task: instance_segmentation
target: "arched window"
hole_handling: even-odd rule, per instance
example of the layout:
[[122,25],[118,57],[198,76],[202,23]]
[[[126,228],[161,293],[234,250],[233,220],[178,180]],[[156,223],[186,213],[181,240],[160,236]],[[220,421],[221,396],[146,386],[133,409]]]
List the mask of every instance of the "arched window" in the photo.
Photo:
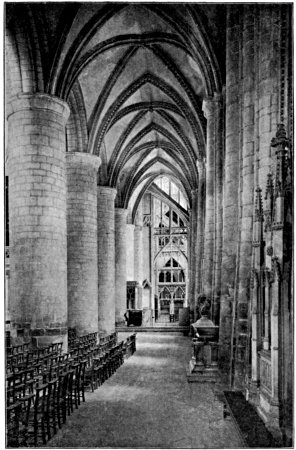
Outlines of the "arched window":
[[185,298],[185,291],[180,285],[175,291],[173,296],[175,300],[184,300]]
[[159,274],[159,282],[163,283],[165,281],[164,276],[164,272],[161,271]]
[[169,271],[167,271],[165,277],[165,282],[171,282],[171,272]]
[[162,291],[161,291],[159,296],[160,300],[170,300],[171,296],[169,289],[165,287]]

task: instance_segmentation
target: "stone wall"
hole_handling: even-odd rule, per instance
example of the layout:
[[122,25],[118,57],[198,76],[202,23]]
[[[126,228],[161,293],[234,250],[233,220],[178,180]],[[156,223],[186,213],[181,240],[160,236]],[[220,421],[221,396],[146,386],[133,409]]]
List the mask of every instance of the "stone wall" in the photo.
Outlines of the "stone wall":
[[[283,8],[278,5],[232,5],[227,12],[226,94],[224,182],[223,203],[223,238],[221,288],[224,303],[220,317],[220,365],[233,374],[232,382],[239,388],[243,387],[245,379],[250,373],[250,353],[251,319],[250,290],[252,259],[253,222],[255,189],[266,185],[267,173],[275,173],[275,151],[270,144],[277,131],[277,125],[282,119],[288,123],[289,115],[287,108],[281,113],[280,104],[288,105],[286,60],[281,66],[281,38],[283,31],[279,25],[282,21]],[[232,307],[235,321],[228,321],[229,311]],[[225,318],[223,311],[227,311]],[[232,347],[234,340],[236,345]]]

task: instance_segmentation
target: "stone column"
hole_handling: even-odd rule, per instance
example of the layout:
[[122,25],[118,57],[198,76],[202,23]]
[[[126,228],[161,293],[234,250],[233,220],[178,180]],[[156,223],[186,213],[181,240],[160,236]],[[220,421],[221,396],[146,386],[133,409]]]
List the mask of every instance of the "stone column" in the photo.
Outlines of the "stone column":
[[[279,5],[270,5],[259,9],[255,16],[258,23],[258,30],[256,38],[257,50],[257,59],[256,70],[258,89],[258,147],[260,150],[260,154],[257,159],[258,178],[257,182],[259,186],[264,186],[269,172],[275,170],[275,156],[273,150],[270,146],[270,142],[277,130],[277,125],[282,119],[281,115],[282,109],[281,104],[286,94],[282,91],[285,84],[281,76],[282,70],[285,70],[282,65],[280,47],[281,47],[280,34],[282,28],[284,24],[279,25],[281,21],[280,9]],[[274,66],[271,61],[278,61]]]
[[[208,297],[212,297],[214,284],[215,256],[216,222],[215,217],[217,206],[215,201],[216,193],[216,161],[221,162],[217,156],[217,152],[221,151],[221,145],[218,145],[219,143],[218,135],[221,134],[220,125],[221,96],[217,94],[212,98],[206,99],[203,103],[203,108],[204,114],[207,120],[207,135],[206,158],[206,189],[205,222],[204,255],[204,292]],[[221,183],[221,179],[219,179],[220,185]]]
[[[203,161],[197,161],[197,164],[199,176],[198,199],[197,200],[197,235],[194,249],[196,256],[196,270],[195,293],[195,303],[198,295],[202,293],[203,287],[202,273],[203,259],[204,237],[204,218],[205,196],[205,166]],[[197,316],[195,314],[194,321],[197,321]],[[196,303],[195,305],[195,313],[196,311]]]
[[127,281],[135,281],[134,274],[134,231],[135,225],[133,224],[128,224],[126,225],[127,233],[127,261],[126,265],[127,269]]
[[142,297],[143,291],[142,293],[143,273],[143,219],[142,202],[140,202],[138,208],[137,213],[135,218],[134,241],[134,275],[135,279],[139,284],[137,289],[138,293],[136,308],[138,309],[142,309]]
[[244,13],[243,20],[243,33],[242,84],[241,89],[242,99],[241,140],[242,144],[241,165],[240,202],[241,208],[239,257],[237,307],[238,326],[237,347],[235,366],[235,370],[236,374],[240,379],[239,383],[243,383],[247,371],[246,362],[249,358],[246,354],[248,343],[248,312],[250,308],[249,302],[250,294],[250,275],[252,264],[252,247],[254,191],[254,158],[255,136],[254,120],[255,114],[255,73],[257,66],[254,65],[254,27],[255,13],[253,5],[244,5],[243,9]]
[[192,205],[190,213],[190,229],[188,243],[189,265],[189,271],[188,298],[189,305],[192,321],[195,316],[195,285],[197,268],[196,265],[197,260],[196,249],[197,225],[197,214],[198,190],[196,189],[191,191],[192,199]]
[[67,249],[68,297],[68,327],[75,328],[78,335],[86,334],[98,331],[98,275],[97,252],[97,171],[101,162],[99,157],[88,153],[74,152],[68,152],[66,156],[67,178]]
[[214,304],[213,311],[213,316],[212,320],[214,321],[215,325],[219,325],[220,293],[221,295],[221,267],[222,257],[223,235],[223,159],[224,155],[223,146],[223,106],[222,95],[217,96],[216,119],[216,136],[215,159],[215,251],[214,256],[213,279],[213,290],[212,292]]
[[[241,112],[240,98],[241,78],[240,68],[241,60],[240,52],[241,40],[241,25],[240,21],[241,5],[231,5],[227,10],[226,51],[226,90],[225,101],[226,105],[225,124],[225,143],[223,197],[223,239],[221,273],[221,299],[225,299],[225,305],[220,304],[220,318],[219,341],[221,345],[219,349],[219,358],[222,363],[223,370],[229,370],[229,365],[232,358],[231,351],[232,347],[231,342],[233,321],[229,320],[229,314],[232,314],[232,308],[235,304],[235,295],[236,267],[238,250],[239,232],[239,163],[241,143],[240,142]],[[228,312],[225,317],[224,306]]]
[[69,114],[69,109],[66,103],[55,97],[44,94],[20,94],[8,104],[8,150],[7,173],[9,177],[10,265],[10,309],[12,325],[12,337],[29,337],[29,328],[36,345],[62,341],[67,350],[67,258],[66,213],[65,140],[65,127]]
[[143,227],[140,225],[136,225],[134,231],[134,271],[135,281],[139,281],[138,294],[138,303],[136,306],[137,309],[142,309],[142,290],[143,274],[142,276],[143,270],[143,257],[142,259],[143,254],[142,235],[142,231]]
[[[226,97],[225,101],[226,105],[225,130],[225,154],[224,165],[225,169],[223,201],[223,243],[222,258],[221,281],[221,293],[229,295],[229,287],[233,290],[235,281],[237,248],[239,237],[239,226],[238,222],[239,210],[239,197],[238,193],[239,181],[239,160],[240,138],[240,114],[241,110],[239,98],[240,98],[240,74],[239,70],[240,62],[240,46],[241,34],[240,13],[241,9],[240,5],[232,5],[227,8],[226,54]],[[223,333],[230,335],[231,330],[225,330],[220,328],[220,337]]]
[[214,188],[215,166],[215,136],[214,132],[215,128],[215,105],[211,98],[203,101],[203,108],[204,114],[207,120],[207,134],[206,157],[206,197],[205,220],[205,230],[204,253],[204,271],[203,275],[204,279],[204,293],[209,297],[211,297],[212,291],[212,279],[213,257],[214,241],[215,237],[214,230],[215,223],[214,216]]
[[127,273],[126,269],[127,247],[127,236],[126,227],[127,213],[127,209],[121,208],[115,208],[115,316],[116,324],[120,325],[125,323],[124,319],[124,315],[126,311],[126,295],[127,287],[126,289]]
[[103,334],[109,334],[115,331],[115,224],[114,201],[117,191],[113,188],[102,186],[97,186],[98,239],[98,324],[99,332]]

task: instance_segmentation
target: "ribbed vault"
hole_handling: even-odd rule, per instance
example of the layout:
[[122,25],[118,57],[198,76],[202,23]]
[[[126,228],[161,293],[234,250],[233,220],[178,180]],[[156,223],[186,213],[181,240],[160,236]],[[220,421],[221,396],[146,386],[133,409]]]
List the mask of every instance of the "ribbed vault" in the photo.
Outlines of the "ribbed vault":
[[18,60],[18,78],[14,83],[22,86],[23,91],[43,91],[57,96],[67,101],[71,112],[67,128],[68,151],[81,151],[99,155],[102,162],[98,176],[98,184],[117,188],[116,205],[132,209],[139,203],[134,193],[141,196],[158,175],[165,172],[181,184],[191,205],[191,191],[198,188],[198,177],[197,161],[202,161],[205,156],[206,122],[202,109],[203,100],[221,91],[221,79],[217,61],[206,30],[202,9],[188,5],[143,4],[61,3],[41,7],[36,4],[24,4],[14,7],[23,9],[17,20],[13,20],[13,7],[8,12],[8,36],[17,36],[8,47],[8,59]]

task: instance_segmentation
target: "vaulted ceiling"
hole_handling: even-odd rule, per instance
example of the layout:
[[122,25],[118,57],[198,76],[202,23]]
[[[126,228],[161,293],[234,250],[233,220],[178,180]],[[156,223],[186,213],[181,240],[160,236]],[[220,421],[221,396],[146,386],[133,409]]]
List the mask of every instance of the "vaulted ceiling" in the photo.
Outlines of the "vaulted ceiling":
[[[159,175],[166,174],[177,181],[191,204],[191,191],[198,187],[197,161],[205,157],[206,121],[202,111],[202,100],[221,90],[223,74],[223,43],[224,7],[215,5],[200,6],[192,4],[108,3],[33,3],[25,4],[7,5],[7,36],[8,59],[18,59],[19,69],[23,75],[25,65],[30,64],[32,82],[22,83],[22,90],[44,91],[62,98],[68,102],[71,112],[67,128],[68,151],[82,151],[99,155],[102,161],[98,177],[99,184],[116,187],[118,192],[116,202],[117,206],[132,207]],[[12,82],[8,74],[7,86],[13,90]]]

